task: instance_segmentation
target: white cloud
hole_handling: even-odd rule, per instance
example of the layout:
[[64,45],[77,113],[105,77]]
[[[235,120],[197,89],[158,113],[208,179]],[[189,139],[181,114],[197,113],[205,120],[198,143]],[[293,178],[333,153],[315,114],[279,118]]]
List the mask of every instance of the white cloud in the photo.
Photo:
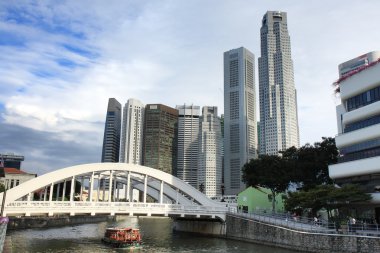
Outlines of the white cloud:
[[[268,9],[288,11],[288,26],[291,38],[298,101],[301,144],[318,141],[323,136],[334,136],[336,132],[335,101],[331,84],[337,77],[337,64],[361,54],[378,49],[379,35],[376,22],[369,22],[372,17],[376,17],[380,2],[375,0],[361,1],[322,1],[314,2],[299,0],[285,1],[169,1],[65,1],[61,3],[46,1],[30,4],[1,2],[0,7],[0,30],[16,37],[23,46],[16,46],[0,42],[0,105],[4,103],[4,110],[0,112],[5,122],[30,128],[40,131],[48,131],[65,140],[101,145],[103,125],[108,98],[113,96],[123,104],[132,96],[145,103],[162,103],[173,107],[178,104],[215,105],[219,106],[219,113],[223,112],[223,52],[243,45],[254,53],[257,59],[260,55],[260,29],[262,17]],[[91,140],[80,140],[81,131],[90,131],[97,137]],[[10,7],[18,9],[14,14],[8,12]]]

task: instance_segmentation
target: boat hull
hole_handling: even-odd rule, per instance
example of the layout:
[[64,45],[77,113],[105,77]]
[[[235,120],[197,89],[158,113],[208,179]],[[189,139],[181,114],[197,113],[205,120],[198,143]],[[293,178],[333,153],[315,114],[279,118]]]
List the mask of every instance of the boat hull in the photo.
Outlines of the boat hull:
[[102,238],[102,242],[113,247],[118,248],[137,248],[141,247],[141,242],[135,241],[128,242],[122,241],[113,240],[108,238]]

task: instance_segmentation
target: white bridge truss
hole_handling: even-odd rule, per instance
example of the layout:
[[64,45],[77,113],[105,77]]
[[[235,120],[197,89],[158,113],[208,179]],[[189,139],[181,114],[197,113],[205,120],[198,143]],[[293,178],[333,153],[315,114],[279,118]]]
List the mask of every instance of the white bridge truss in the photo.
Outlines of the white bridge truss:
[[[225,220],[225,215],[228,209],[225,204],[212,200],[187,183],[165,172],[144,166],[124,163],[94,163],[74,166],[54,171],[35,178],[17,186],[7,191],[3,216],[29,216],[46,215],[50,216],[62,214],[76,215],[123,214],[132,216],[137,215],[203,218],[214,218]],[[132,189],[138,189],[140,193],[140,202],[133,202]],[[80,181],[80,190],[75,191],[75,185]],[[0,195],[1,200],[3,194]]]

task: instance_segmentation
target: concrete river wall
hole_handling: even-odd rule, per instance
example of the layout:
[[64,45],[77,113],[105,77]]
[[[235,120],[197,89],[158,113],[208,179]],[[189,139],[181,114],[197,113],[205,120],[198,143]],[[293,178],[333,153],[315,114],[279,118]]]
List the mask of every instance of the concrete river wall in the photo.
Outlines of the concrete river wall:
[[298,231],[264,223],[257,221],[232,215],[227,215],[226,222],[226,238],[248,241],[261,244],[286,248],[294,250],[312,252],[341,253],[339,252],[352,253],[369,253],[380,252],[380,237],[361,236],[334,234],[323,234]]
[[114,218],[114,216],[103,215],[95,216],[70,216],[66,216],[40,217],[10,217],[8,224],[8,230],[18,229],[37,228],[41,228],[54,227],[70,225],[79,224],[90,223],[94,223],[98,222],[105,221],[111,218]]

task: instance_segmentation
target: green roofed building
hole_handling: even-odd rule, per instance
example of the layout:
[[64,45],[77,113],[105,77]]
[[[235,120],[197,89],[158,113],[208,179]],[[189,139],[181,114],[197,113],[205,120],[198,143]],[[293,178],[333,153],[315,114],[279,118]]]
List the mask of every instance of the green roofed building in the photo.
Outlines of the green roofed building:
[[[238,199],[237,201],[238,205],[238,209],[240,212],[251,213],[255,210],[272,210],[272,195],[270,190],[266,188],[257,187],[257,188],[252,187],[248,187],[247,189],[238,194]],[[276,197],[276,211],[284,211],[284,205],[283,194],[278,194]]]

